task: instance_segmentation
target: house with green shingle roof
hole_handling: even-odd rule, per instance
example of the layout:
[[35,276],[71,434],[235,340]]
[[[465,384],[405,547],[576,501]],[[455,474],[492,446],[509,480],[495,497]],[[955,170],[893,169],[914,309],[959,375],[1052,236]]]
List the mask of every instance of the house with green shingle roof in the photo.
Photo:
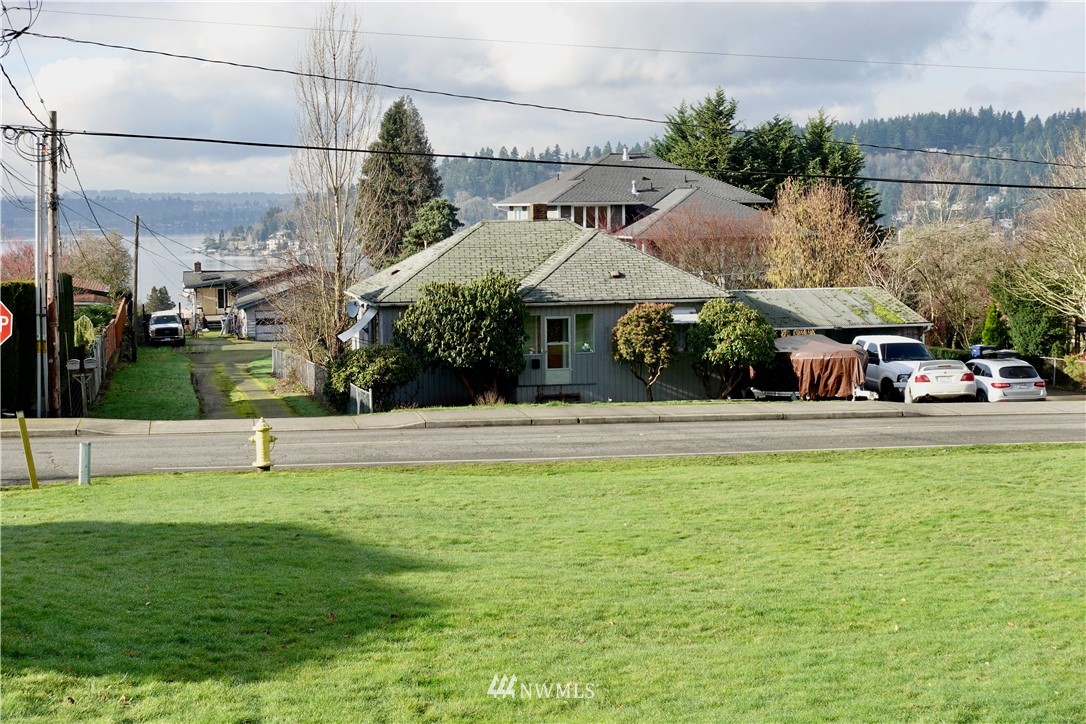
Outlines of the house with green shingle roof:
[[[644,387],[626,367],[611,360],[610,333],[617,320],[638,302],[674,303],[676,316],[691,321],[706,300],[727,295],[725,290],[640,251],[606,234],[565,220],[536,221],[482,221],[352,286],[346,293],[360,304],[356,323],[344,336],[357,345],[391,342],[394,322],[419,296],[428,282],[470,282],[482,277],[490,270],[500,271],[519,282],[519,291],[529,310],[524,369],[506,393],[506,400],[522,402],[558,397],[588,401],[644,401]],[[463,387],[450,374],[426,372],[414,401],[421,405],[468,403]],[[675,364],[653,388],[656,399],[696,399],[703,396],[703,386],[688,366]]]

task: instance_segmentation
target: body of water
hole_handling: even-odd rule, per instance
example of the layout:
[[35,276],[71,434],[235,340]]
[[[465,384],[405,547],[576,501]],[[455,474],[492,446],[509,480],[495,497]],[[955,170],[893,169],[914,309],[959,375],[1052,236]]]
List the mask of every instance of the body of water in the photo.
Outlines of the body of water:
[[278,260],[265,257],[237,256],[215,256],[195,250],[201,249],[204,235],[177,235],[165,237],[141,233],[140,238],[139,271],[137,299],[141,304],[145,302],[152,286],[157,287],[165,286],[174,302],[182,301],[183,272],[192,270],[195,261],[201,262],[203,270],[219,270],[228,272],[265,269]]

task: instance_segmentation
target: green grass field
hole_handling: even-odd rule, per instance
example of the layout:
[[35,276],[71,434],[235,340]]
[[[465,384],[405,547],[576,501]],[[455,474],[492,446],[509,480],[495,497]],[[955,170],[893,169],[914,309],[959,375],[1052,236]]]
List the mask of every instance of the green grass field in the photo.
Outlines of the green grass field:
[[[1081,721],[1086,718],[1083,543],[1086,446],[1060,445],[744,456],[700,459],[131,477],[2,493],[2,719],[6,721],[283,721],[519,720],[606,721]],[[516,697],[495,698],[486,693],[495,675],[517,675]],[[525,698],[522,690],[556,683],[583,698]]]
[[138,361],[118,370],[99,400],[92,408],[92,417],[101,418],[151,420],[193,420],[198,418],[199,404],[191,382],[191,361],[189,356],[181,354],[170,348],[144,346],[139,348]]
[[303,417],[323,417],[332,414],[307,392],[304,387],[299,384],[291,384],[289,380],[280,379],[272,376],[273,366],[272,357],[268,357],[251,362],[248,369],[249,374],[259,385],[284,401],[289,408],[296,414]]

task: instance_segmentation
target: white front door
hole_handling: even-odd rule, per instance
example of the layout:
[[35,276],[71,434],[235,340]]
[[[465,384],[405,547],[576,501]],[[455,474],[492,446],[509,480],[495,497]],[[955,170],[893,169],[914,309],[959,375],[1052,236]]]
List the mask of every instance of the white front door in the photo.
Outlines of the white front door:
[[546,317],[545,322],[546,368],[545,373],[545,385],[558,385],[571,384],[571,344],[570,317]]

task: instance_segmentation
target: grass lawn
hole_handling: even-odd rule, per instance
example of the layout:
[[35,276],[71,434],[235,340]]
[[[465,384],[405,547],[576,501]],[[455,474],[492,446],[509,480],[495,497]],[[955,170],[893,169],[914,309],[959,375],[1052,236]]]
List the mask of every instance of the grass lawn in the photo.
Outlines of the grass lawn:
[[293,384],[288,380],[277,378],[272,375],[273,367],[272,356],[253,361],[249,366],[249,374],[257,383],[285,402],[287,406],[299,416],[306,417],[325,417],[331,414],[322,404],[311,396],[305,388],[297,384]]
[[92,407],[92,417],[102,418],[152,420],[196,420],[199,412],[199,404],[191,382],[191,358],[171,348],[141,346],[136,363],[125,366],[116,373],[97,404]]
[[[6,721],[397,721],[414,719],[612,721],[1081,721],[1085,718],[1084,445],[1060,445],[740,456],[730,458],[131,477],[2,493],[2,719]],[[516,698],[487,696],[494,675],[517,675]],[[521,694],[556,682],[583,698],[526,698]]]
[[257,417],[255,409],[252,402],[236,384],[228,374],[223,363],[214,364],[214,381],[217,388],[229,402],[230,408],[235,416],[239,418],[252,418]]

